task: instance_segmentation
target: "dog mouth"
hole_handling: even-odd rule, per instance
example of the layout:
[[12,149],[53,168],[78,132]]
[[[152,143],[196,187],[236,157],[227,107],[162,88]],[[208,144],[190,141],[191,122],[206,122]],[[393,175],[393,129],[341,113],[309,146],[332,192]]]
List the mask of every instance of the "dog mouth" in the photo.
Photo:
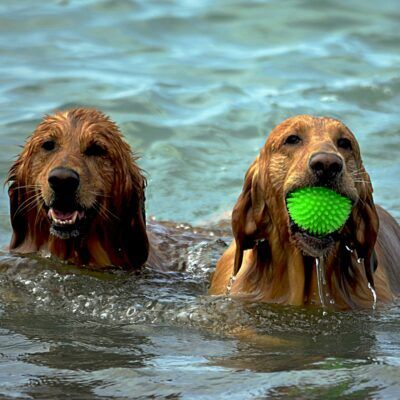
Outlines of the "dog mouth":
[[[307,188],[308,186],[302,186],[300,187],[292,188],[285,197],[285,203],[288,222],[289,233],[291,242],[302,251],[304,255],[318,258],[327,256],[330,251],[334,249],[335,243],[339,241],[341,228],[335,231],[327,233],[316,233],[317,229],[311,230],[313,229],[308,230],[299,225],[293,220],[288,208],[288,199],[291,193],[299,189]],[[354,200],[348,194],[327,185],[324,186],[341,196],[346,197],[354,204]],[[310,186],[312,188],[315,186]]]
[[289,216],[289,226],[290,236],[292,241],[305,255],[315,257],[323,257],[327,255],[333,248],[335,244],[339,239],[339,233],[337,232],[325,235],[317,235],[311,234],[297,225]]
[[72,226],[76,224],[77,220],[80,220],[84,218],[84,211],[78,211],[78,210],[66,212],[60,211],[56,209],[52,208],[50,208],[48,214],[48,216],[53,223],[58,226]]
[[58,209],[53,206],[48,209],[47,215],[51,224],[50,229],[50,233],[55,236],[62,239],[66,239],[78,237],[82,234],[85,223],[87,219],[87,213],[82,209],[68,210],[64,210]]

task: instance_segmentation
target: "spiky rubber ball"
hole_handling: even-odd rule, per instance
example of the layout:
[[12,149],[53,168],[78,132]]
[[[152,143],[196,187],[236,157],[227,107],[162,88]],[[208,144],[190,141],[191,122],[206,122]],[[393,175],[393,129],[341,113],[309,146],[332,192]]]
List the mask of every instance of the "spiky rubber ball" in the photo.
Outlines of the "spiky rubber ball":
[[334,191],[324,187],[304,187],[290,193],[287,198],[287,208],[290,216],[296,225],[312,235],[324,236],[337,231],[345,224],[351,212],[352,204],[350,199],[341,195]]

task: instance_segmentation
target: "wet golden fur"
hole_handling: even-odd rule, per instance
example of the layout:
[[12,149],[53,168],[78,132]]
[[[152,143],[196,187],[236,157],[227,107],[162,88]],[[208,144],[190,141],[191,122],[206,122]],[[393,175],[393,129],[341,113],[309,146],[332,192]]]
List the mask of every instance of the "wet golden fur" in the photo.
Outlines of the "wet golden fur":
[[[370,179],[362,164],[359,146],[354,136],[346,126],[338,120],[301,115],[288,119],[273,129],[260,153],[246,173],[243,189],[232,212],[232,227],[235,240],[219,260],[210,288],[210,294],[225,294],[233,272],[239,271],[230,291],[231,295],[251,300],[295,305],[310,304],[320,304],[314,258],[319,257],[326,271],[326,301],[333,300],[336,307],[342,309],[360,307],[372,307],[373,295],[367,284],[375,286],[379,301],[389,301],[400,293],[400,228],[396,221],[383,209],[374,205]],[[314,248],[313,240],[306,240],[299,234],[291,231],[291,223],[286,206],[286,197],[290,191],[300,187],[317,185],[308,167],[311,156],[318,152],[333,154],[343,160],[344,170],[333,189],[354,200],[351,216],[337,238],[325,248]],[[287,145],[287,138],[294,134],[301,138],[301,142],[293,145]]]
[[[144,264],[148,256],[149,243],[147,237],[144,204],[144,191],[146,182],[127,143],[123,139],[118,127],[106,116],[97,110],[89,109],[75,109],[46,116],[29,138],[8,174],[11,221],[13,232],[9,250],[21,253],[41,252],[52,255],[76,264],[82,264],[95,267],[120,266],[127,268],[136,268]],[[47,211],[53,195],[48,181],[49,173],[59,167],[72,169],[80,175],[80,183],[76,195],[76,200],[84,210],[91,210],[92,214],[82,235],[64,240],[50,233],[50,223]],[[56,143],[53,150],[46,150],[45,141]]]

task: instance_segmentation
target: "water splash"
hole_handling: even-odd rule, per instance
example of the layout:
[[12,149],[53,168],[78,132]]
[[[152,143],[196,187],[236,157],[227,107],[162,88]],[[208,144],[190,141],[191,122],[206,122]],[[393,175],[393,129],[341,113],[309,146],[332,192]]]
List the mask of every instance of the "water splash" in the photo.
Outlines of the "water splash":
[[231,290],[234,283],[236,279],[236,276],[234,275],[232,275],[229,280],[228,283],[226,290],[226,296],[229,296],[231,294]]
[[368,282],[368,287],[372,293],[373,298],[373,302],[372,309],[375,310],[376,308],[377,301],[377,297],[376,292],[372,285]]
[[324,286],[326,285],[326,281],[324,264],[322,260],[316,257],[315,262],[317,278],[318,292],[318,293],[320,301],[321,304],[324,311],[323,310],[323,315],[326,315],[326,310],[325,312],[326,306],[324,290]]
[[[376,309],[377,299],[377,295],[375,290],[369,281],[367,285],[372,294],[373,299],[373,303],[372,308],[374,310]],[[360,257],[359,258],[356,254],[356,260],[357,264],[364,264],[364,258]],[[346,245],[345,247],[348,252],[352,253],[352,254],[356,252],[348,246]]]
[[352,249],[347,245],[345,245],[346,250],[350,252],[351,253],[353,253],[355,251]]

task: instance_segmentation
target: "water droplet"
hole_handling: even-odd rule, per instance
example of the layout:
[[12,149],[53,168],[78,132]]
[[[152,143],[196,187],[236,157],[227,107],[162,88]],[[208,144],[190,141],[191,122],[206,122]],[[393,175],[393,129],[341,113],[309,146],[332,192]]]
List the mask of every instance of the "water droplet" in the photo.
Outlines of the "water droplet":
[[368,287],[372,293],[373,298],[373,302],[372,309],[376,310],[377,297],[375,289],[374,289],[370,283],[368,283]]
[[317,275],[317,279],[318,291],[320,302],[323,308],[326,306],[324,296],[323,287],[326,283],[325,277],[325,273],[322,262],[319,258],[316,258],[315,261],[316,271]]
[[235,282],[236,278],[236,276],[232,275],[229,280],[226,290],[226,295],[228,296],[230,295],[233,284]]
[[352,253],[355,251],[353,250],[348,246],[347,245],[345,246],[346,250],[347,250],[351,253]]
[[137,309],[136,308],[132,306],[131,308],[130,306],[126,312],[126,316],[129,318],[133,316],[137,313]]

